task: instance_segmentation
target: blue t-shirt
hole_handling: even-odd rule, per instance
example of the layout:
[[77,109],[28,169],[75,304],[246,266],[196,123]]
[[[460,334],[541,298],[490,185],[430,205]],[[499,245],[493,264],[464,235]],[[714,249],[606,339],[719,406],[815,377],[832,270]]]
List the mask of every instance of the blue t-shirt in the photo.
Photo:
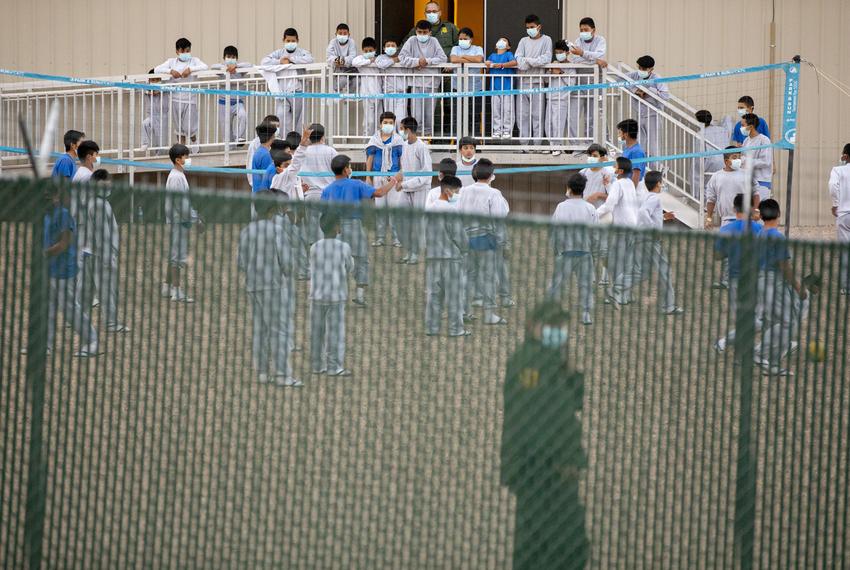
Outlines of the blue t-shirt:
[[[366,155],[374,157],[372,165],[372,171],[378,172],[383,170],[383,149],[373,145],[366,148]],[[403,145],[398,145],[393,147],[391,153],[391,164],[387,172],[398,172],[400,169],[400,162],[403,151]],[[385,141],[382,139],[384,146],[392,140],[392,137],[391,137]]]
[[[722,253],[728,260],[729,272],[730,277],[740,277],[741,271],[741,265],[742,249],[740,240],[736,239],[718,239],[715,243],[715,250]],[[743,234],[745,230],[745,220],[736,220],[720,228],[719,233],[724,236],[731,236]],[[761,232],[763,226],[758,222],[750,222],[749,231],[753,234],[758,236]]]
[[[740,129],[741,125],[740,121],[735,124],[732,135],[732,140],[740,145],[742,145],[746,137],[742,134]],[[770,138],[770,132],[767,124],[764,118],[759,117],[759,123],[757,130],[760,134],[764,134],[768,138]]]
[[44,223],[44,249],[51,247],[59,241],[62,233],[69,230],[72,234],[72,238],[68,248],[62,253],[49,259],[49,274],[50,278],[65,279],[74,278],[77,274],[78,270],[76,248],[76,224],[68,209],[61,207],[56,207],[52,212],[45,214]]
[[789,260],[791,257],[785,236],[776,228],[772,228],[761,233],[761,237],[768,238],[762,245],[760,249],[760,269],[771,271],[779,271],[779,263]]
[[[321,196],[321,200],[325,201],[358,204],[363,200],[372,198],[375,192],[373,187],[358,180],[350,179],[337,179],[323,190]],[[362,218],[362,212],[358,209],[354,209],[344,214],[343,217],[351,219],[358,219]]]
[[[274,164],[269,149],[261,145],[254,153],[252,161],[251,169],[266,171],[266,174],[253,174],[253,192],[257,192],[271,189],[271,182],[274,175]],[[270,165],[272,168],[272,174],[269,178],[268,171]]]
[[[509,90],[513,89],[513,79],[510,77],[498,77],[501,76],[511,76],[517,74],[517,68],[511,68],[497,69],[491,68],[487,71],[491,78],[490,90]],[[515,60],[515,56],[510,50],[502,54],[492,53],[488,56],[487,61],[494,63],[507,63]]]
[[[639,142],[632,146],[624,148],[622,156],[631,160],[642,158],[646,158],[646,155]],[[640,169],[640,179],[643,180],[646,170],[646,162],[642,162],[633,164],[633,169]]]
[[54,165],[52,172],[52,177],[64,177],[71,180],[77,171],[77,165],[74,158],[67,154],[63,154]]

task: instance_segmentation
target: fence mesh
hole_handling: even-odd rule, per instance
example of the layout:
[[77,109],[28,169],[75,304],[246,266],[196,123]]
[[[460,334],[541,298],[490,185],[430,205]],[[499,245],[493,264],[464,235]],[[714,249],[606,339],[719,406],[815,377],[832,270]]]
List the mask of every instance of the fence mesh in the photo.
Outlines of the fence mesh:
[[[739,326],[736,344],[717,354],[712,345],[736,322],[746,324],[756,309],[756,258],[746,257],[738,312],[730,314],[726,292],[710,288],[721,272],[714,258],[716,236],[702,233],[643,233],[607,227],[565,229],[609,242],[609,260],[648,243],[659,244],[668,258],[681,316],[661,313],[657,272],[635,289],[629,306],[605,305],[603,289],[594,285],[593,325],[584,326],[577,282],[566,284],[561,305],[569,311],[566,348],[548,348],[554,321],[542,308],[558,261],[550,242],[553,226],[543,222],[506,219],[505,274],[497,280],[504,305],[494,309],[508,324],[485,326],[481,308],[472,308],[471,336],[448,337],[444,321],[439,336],[425,335],[428,261],[399,266],[400,249],[369,247],[370,275],[366,308],[344,302],[346,378],[311,374],[309,281],[294,281],[292,375],[305,383],[299,388],[260,383],[252,361],[252,304],[237,264],[239,237],[251,218],[249,198],[194,191],[191,202],[205,221],[206,233],[191,228],[185,290],[196,300],[190,305],[161,297],[172,228],[164,222],[165,192],[115,187],[110,198],[120,224],[118,318],[132,330],[108,333],[103,290],[90,314],[99,338],[99,357],[74,358],[81,341],[59,316],[51,353],[44,352],[51,279],[40,252],[47,192],[53,183],[5,182],[0,185],[0,411],[0,490],[0,557],[4,566],[215,567],[598,568],[847,566],[850,403],[847,345],[848,302],[838,291],[847,245],[790,242],[795,274],[821,274],[824,286],[810,298],[809,313],[792,327],[797,348],[782,360],[794,377],[767,376],[748,358],[765,334]],[[397,210],[396,223],[419,224],[438,215]],[[364,224],[371,238],[377,211],[365,207]],[[145,220],[132,222],[131,199],[144,208]],[[463,283],[449,282],[447,296],[464,296]],[[735,240],[746,251],[761,245],[750,237]]]

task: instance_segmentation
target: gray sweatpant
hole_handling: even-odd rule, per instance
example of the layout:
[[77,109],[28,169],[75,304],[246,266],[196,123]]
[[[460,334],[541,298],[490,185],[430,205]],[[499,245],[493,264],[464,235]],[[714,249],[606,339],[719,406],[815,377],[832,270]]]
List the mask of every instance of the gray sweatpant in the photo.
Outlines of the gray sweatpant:
[[290,292],[287,286],[283,288],[249,292],[252,308],[253,339],[252,346],[253,362],[255,370],[259,373],[271,373],[281,375],[291,376],[291,365],[289,360],[291,323],[293,316],[290,310],[293,306]]
[[[731,343],[735,341],[736,335],[736,326],[738,307],[738,298],[739,278],[730,276],[728,280],[728,308],[729,330],[724,337],[727,343]],[[758,331],[762,329],[764,316],[764,291],[765,281],[764,272],[761,272],[757,282],[756,301],[754,330]]]
[[504,255],[504,249],[500,248],[497,252],[496,263],[496,269],[498,284],[498,296],[506,300],[512,296],[512,288],[510,276],[509,262]]
[[794,307],[794,292],[779,272],[766,270],[764,282],[764,323],[761,356],[774,366],[778,365],[783,354],[790,349],[793,337],[792,326]]
[[653,267],[657,270],[661,292],[658,297],[660,308],[665,311],[675,308],[675,293],[672,282],[671,268],[660,241],[643,239],[635,241],[632,248],[633,252],[633,261],[631,268],[618,275],[613,286],[615,299],[619,302],[627,302],[631,300],[631,289],[650,277],[650,271]]
[[425,217],[420,212],[410,211],[412,209],[416,209],[420,210],[424,209],[427,191],[423,190],[419,190],[412,192],[402,192],[399,202],[399,206],[408,209],[408,211],[395,216],[398,227],[398,231],[401,243],[409,254],[414,255],[418,255],[421,250],[421,243],[424,233],[424,227]]
[[467,313],[471,313],[471,303],[475,298],[476,291],[481,297],[484,309],[496,309],[497,250],[470,250],[467,256],[467,276],[466,309]]
[[281,121],[280,126],[281,132],[301,131],[303,128],[303,121],[304,105],[305,99],[301,98],[289,97],[291,98],[284,98],[276,99],[276,114]]
[[622,284],[620,288],[616,287],[618,279],[634,269],[634,237],[627,234],[616,233],[608,236],[608,242],[609,246],[608,255],[608,265],[609,281],[610,283],[607,294],[621,303],[629,301],[629,296],[623,295]]
[[512,136],[515,121],[514,112],[514,99],[512,95],[492,96],[492,132],[493,136]]
[[56,326],[56,318],[57,312],[61,311],[67,324],[70,323],[75,333],[80,336],[81,342],[86,345],[98,342],[97,334],[91,322],[89,312],[83,309],[78,299],[76,292],[78,282],[75,278],[63,279],[50,277],[49,282],[49,288],[47,346],[52,349],[54,343]]
[[92,256],[93,266],[93,275],[94,287],[100,301],[101,313],[105,318],[107,326],[118,324],[117,314],[118,298],[118,255],[115,251],[108,259],[104,259],[99,255]]
[[591,254],[587,252],[567,252],[571,253],[580,253],[580,255],[558,255],[555,261],[555,266],[552,281],[548,293],[548,298],[561,301],[564,287],[569,285],[573,272],[576,273],[582,310],[586,312],[592,311],[594,303],[592,284],[594,274],[593,259]]
[[199,111],[196,99],[190,102],[178,101],[172,100],[172,121],[173,127],[177,135],[187,137],[194,137],[197,135],[199,126]]
[[228,113],[228,104],[219,102],[218,105],[218,114],[221,140],[225,139],[226,126],[229,120],[230,124],[229,142],[234,142],[237,138],[243,140],[246,138],[247,122],[247,115],[244,103],[240,102],[236,103],[231,99]]
[[847,249],[850,247],[850,214],[843,214],[836,219],[837,235],[837,239],[844,247],[840,255],[839,276],[839,287],[842,289],[850,289],[850,250]]
[[[568,133],[570,139],[592,139],[594,136],[594,128],[596,120],[594,98],[599,97],[600,92],[587,90],[589,91],[573,91],[569,93],[569,110]],[[580,80],[576,84],[586,85],[593,82],[593,75],[585,75],[587,76],[576,78]],[[583,121],[584,127],[579,131],[579,126]]]
[[[520,138],[522,144],[540,144],[544,135],[543,128],[543,124],[545,116],[545,95],[541,94],[522,94],[516,96],[516,112],[519,129]],[[532,85],[528,84],[521,87],[523,89],[528,89],[540,87],[540,85]]]
[[319,202],[321,198],[319,192],[305,196],[305,216],[302,223],[302,230],[304,238],[307,244],[311,245],[324,237],[321,230],[320,221],[322,210],[314,207],[310,207],[312,202]]
[[345,302],[327,302],[311,301],[310,309],[311,331],[311,363],[314,371],[325,370],[333,372],[343,368],[345,352]]
[[547,98],[546,113],[546,136],[550,140],[550,144],[563,144],[566,142],[558,139],[563,139],[566,131],[567,121],[570,111],[570,93],[562,93],[549,93]]
[[464,331],[463,321],[465,276],[463,260],[459,259],[426,259],[426,287],[427,295],[425,317],[426,331],[430,334],[438,334],[440,330],[442,310],[445,304],[448,318],[448,332],[451,337],[461,335]]
[[354,270],[353,275],[357,286],[367,286],[369,283],[369,264],[367,238],[360,219],[343,219],[341,223],[341,240],[349,244],[354,262]]

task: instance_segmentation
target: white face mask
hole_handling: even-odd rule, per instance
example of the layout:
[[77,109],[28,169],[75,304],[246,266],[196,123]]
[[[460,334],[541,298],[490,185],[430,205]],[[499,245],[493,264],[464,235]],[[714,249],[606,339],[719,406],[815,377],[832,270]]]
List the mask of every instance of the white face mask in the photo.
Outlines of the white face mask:
[[386,47],[385,50],[386,55],[390,56],[390,57],[394,56],[397,52],[397,48],[395,47]]
[[847,162],[844,158],[843,155],[839,160],[839,165],[843,165],[848,163]]
[[458,193],[455,193],[450,196],[449,195],[448,202],[451,203],[456,203],[459,201],[459,197],[460,197]]
[[430,34],[417,34],[417,37],[416,35],[418,41],[423,44],[428,42],[430,38]]
[[507,42],[503,40],[499,40],[496,44],[496,49],[498,50],[507,49]]
[[289,52],[293,52],[297,49],[298,45],[297,42],[288,42],[284,44],[285,49]]
[[638,73],[639,78],[643,80],[647,79],[650,75],[650,71],[643,70],[639,70]]
[[440,20],[440,13],[438,12],[426,12],[426,19],[431,25],[438,23]]
[[741,158],[736,158],[731,160],[731,165],[730,165],[733,171],[736,171],[741,169],[743,162]]
[[225,58],[224,61],[225,66],[233,66],[237,65],[237,59],[231,58]]
[[587,163],[592,164],[596,164],[600,162],[600,158],[595,156],[587,156],[586,161]]
[[738,108],[737,110],[737,114],[741,117],[742,117],[747,114],[747,110],[746,109]]
[[527,35],[531,38],[536,38],[539,34],[539,28],[535,27],[531,27],[533,28],[528,28],[526,29]]
[[463,39],[458,41],[458,44],[460,48],[465,49],[469,49],[471,46],[471,40],[467,39]]
[[559,62],[564,62],[567,58],[567,54],[563,52],[559,52],[555,53],[555,59]]
[[563,346],[568,342],[569,336],[568,330],[566,328],[544,325],[541,332],[541,344],[548,348],[559,348]]
[[492,175],[488,182],[488,184],[492,185],[496,179],[495,173],[494,175]]
[[749,136],[749,126],[741,126],[739,130],[740,130],[741,134],[745,137]]
[[383,134],[388,135],[392,134],[395,130],[395,126],[392,124],[382,124],[381,126],[381,130]]
[[347,44],[349,40],[349,36],[348,35],[344,35],[338,34],[337,36],[337,40],[339,44],[343,45]]
[[192,159],[189,157],[185,159],[183,165],[185,167],[190,167],[192,163]]
[[372,59],[376,57],[376,53],[372,51],[368,52],[364,52],[363,55],[366,59]]
[[100,156],[98,156],[94,159],[93,164],[95,167],[100,166],[101,162],[101,160]]
[[591,41],[591,40],[593,36],[592,32],[580,32],[579,36],[581,40],[587,42]]
[[178,59],[182,62],[186,62],[191,61],[192,57],[191,53],[186,52],[188,53],[182,53],[178,54]]

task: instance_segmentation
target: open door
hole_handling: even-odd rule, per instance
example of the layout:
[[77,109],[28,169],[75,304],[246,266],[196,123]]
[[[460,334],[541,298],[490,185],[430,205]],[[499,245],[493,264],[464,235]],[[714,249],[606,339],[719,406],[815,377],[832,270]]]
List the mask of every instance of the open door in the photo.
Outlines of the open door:
[[486,36],[485,53],[493,52],[497,38],[504,37],[509,39],[515,52],[520,39],[525,36],[525,17],[530,14],[535,14],[541,19],[543,33],[551,37],[553,42],[562,38],[563,4],[566,0],[523,0],[520,4],[514,0],[485,0],[485,20]]
[[375,9],[375,29],[376,39],[379,44],[379,52],[383,51],[383,44],[385,40],[392,39],[399,43],[401,49],[401,41],[415,24],[415,6],[413,2],[404,2],[396,0],[376,0]]

